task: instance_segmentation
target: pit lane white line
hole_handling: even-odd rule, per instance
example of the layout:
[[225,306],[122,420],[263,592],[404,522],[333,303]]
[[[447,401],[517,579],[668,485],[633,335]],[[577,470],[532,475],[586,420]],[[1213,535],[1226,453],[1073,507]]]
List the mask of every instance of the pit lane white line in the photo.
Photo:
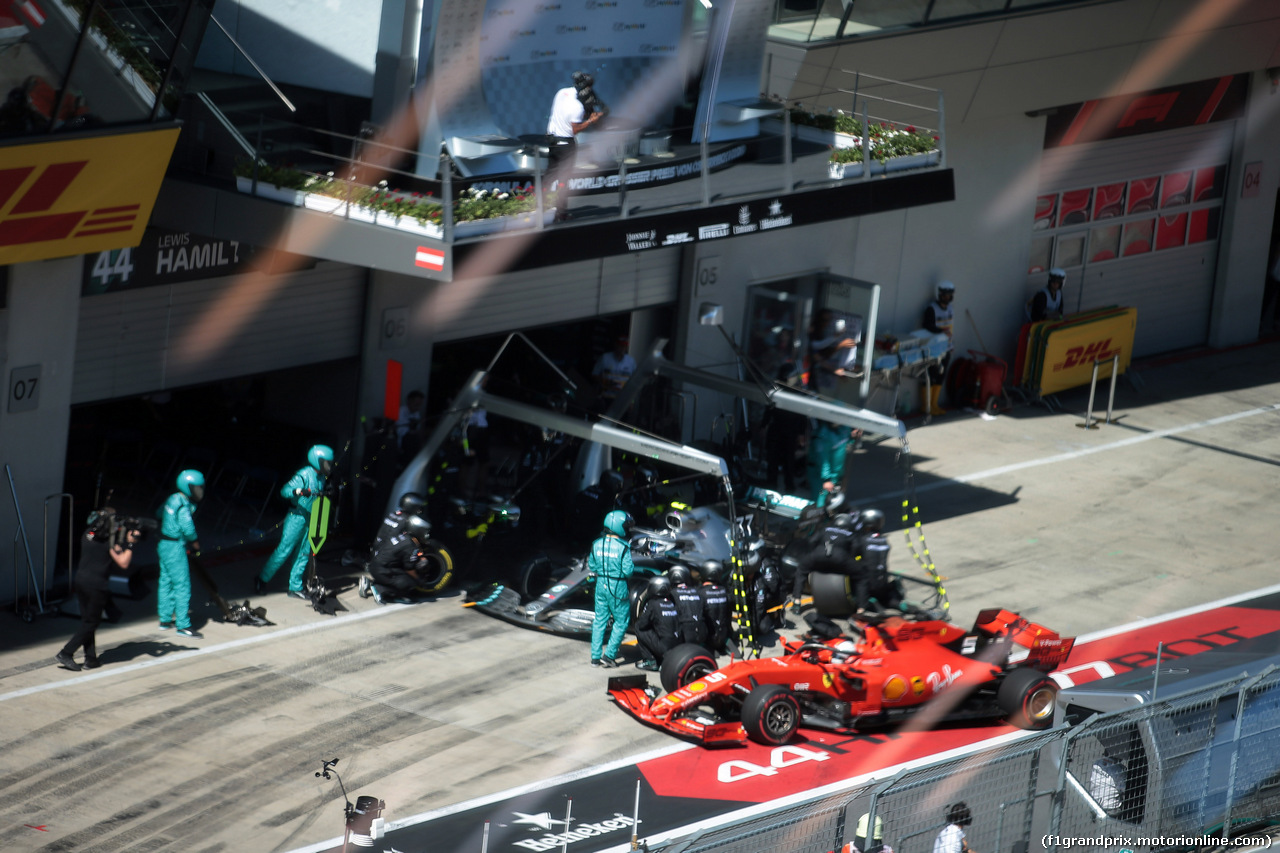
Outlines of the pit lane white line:
[[[645,838],[649,842],[658,843],[748,818],[755,815],[863,785],[875,779],[888,778],[903,770],[963,756],[1036,733],[1018,730],[947,751],[916,759],[866,774],[749,807]],[[387,823],[385,831],[390,832],[536,791],[569,783],[624,767],[700,747],[691,743],[680,743],[667,748],[637,755],[423,813]],[[1079,636],[1075,640],[1080,645],[1137,629],[1232,605],[1247,600],[1280,592],[1280,583],[1156,616],[1143,618],[1118,626]],[[292,850],[286,853],[319,853],[342,845],[343,838],[339,837]],[[629,843],[602,849],[599,853],[620,853],[632,850]]]
[[382,607],[329,620],[295,626],[187,651],[177,652],[127,665],[104,668],[97,672],[0,694],[0,702],[59,688],[78,685],[104,678],[113,677],[148,668],[188,660],[195,657],[228,651],[254,644],[347,624],[357,621],[385,616],[414,605],[393,604]]
[[[916,487],[917,493],[943,488],[956,483],[968,483],[1036,467],[1070,461],[1094,454],[1117,450],[1183,433],[1207,428],[1242,419],[1280,411],[1280,403],[1278,403],[1178,426],[1156,430],[1109,443],[990,469],[974,473],[954,476]],[[899,492],[877,495],[869,499],[873,501],[899,497]]]

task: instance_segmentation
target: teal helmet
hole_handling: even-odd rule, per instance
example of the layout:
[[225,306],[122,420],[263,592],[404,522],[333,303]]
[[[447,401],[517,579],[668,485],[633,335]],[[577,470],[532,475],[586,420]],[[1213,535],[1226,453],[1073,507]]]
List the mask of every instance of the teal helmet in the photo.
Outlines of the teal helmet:
[[202,499],[206,481],[202,472],[192,469],[187,469],[180,472],[176,481],[176,486],[181,493],[193,501],[198,502]]
[[620,510],[613,510],[605,516],[603,524],[605,530],[614,534],[620,537],[624,537],[628,536],[632,521],[630,515],[624,511]]
[[[334,453],[331,447],[322,444],[318,444],[311,447],[307,454],[307,460],[311,467],[312,467],[322,474],[327,474],[332,465],[334,458]],[[323,465],[326,461],[329,465]]]

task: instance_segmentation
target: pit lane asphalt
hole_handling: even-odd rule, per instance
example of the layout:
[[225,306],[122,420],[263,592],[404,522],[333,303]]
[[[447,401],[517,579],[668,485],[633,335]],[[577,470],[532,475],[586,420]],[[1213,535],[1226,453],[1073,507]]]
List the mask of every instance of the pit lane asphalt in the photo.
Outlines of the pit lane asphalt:
[[[589,668],[585,643],[531,632],[464,609],[457,596],[418,606],[380,608],[346,590],[340,598],[349,611],[329,618],[279,594],[251,596],[248,577],[264,558],[258,554],[213,569],[225,595],[265,605],[275,627],[253,628],[207,622],[200,642],[154,631],[153,599],[126,603],[126,620],[98,631],[103,669],[75,674],[53,666],[52,657],[76,625],[70,618],[38,617],[31,625],[0,614],[0,814],[0,848],[7,850],[178,851],[291,850],[340,836],[342,795],[336,783],[314,777],[322,759],[336,758],[348,794],[371,793],[386,800],[391,821],[676,744],[668,736],[634,723],[603,698],[607,672]],[[915,489],[927,543],[947,583],[956,622],[966,624],[984,606],[1003,605],[1066,634],[1081,634],[1272,585],[1280,435],[1280,342],[1135,366],[1142,390],[1119,384],[1114,425],[1082,430],[1087,388],[1058,395],[1064,412],[1027,404],[990,421],[964,412],[909,426]],[[883,507],[893,531],[893,567],[908,571],[910,563],[898,522],[904,480],[890,445],[867,445],[851,461],[851,494],[858,503]]]

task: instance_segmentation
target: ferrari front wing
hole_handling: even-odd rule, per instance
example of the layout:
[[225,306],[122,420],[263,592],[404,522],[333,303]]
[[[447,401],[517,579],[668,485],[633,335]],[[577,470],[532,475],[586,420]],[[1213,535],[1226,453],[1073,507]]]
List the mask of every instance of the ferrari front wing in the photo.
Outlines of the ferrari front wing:
[[646,724],[707,747],[742,746],[746,744],[747,738],[745,730],[740,722],[714,722],[686,716],[666,716],[653,713],[652,704],[659,694],[657,689],[649,686],[647,678],[642,675],[630,675],[610,678],[608,682],[608,694],[611,700],[636,719]]

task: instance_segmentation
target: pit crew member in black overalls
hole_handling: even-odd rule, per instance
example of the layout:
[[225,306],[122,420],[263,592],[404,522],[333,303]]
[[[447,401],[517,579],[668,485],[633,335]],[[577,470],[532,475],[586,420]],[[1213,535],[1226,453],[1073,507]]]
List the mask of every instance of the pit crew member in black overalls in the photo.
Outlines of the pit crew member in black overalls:
[[691,571],[684,565],[675,565],[666,572],[672,584],[672,597],[679,616],[681,637],[685,643],[705,644],[706,635],[702,599],[696,586],[694,586]]
[[634,627],[640,649],[644,657],[636,665],[640,670],[659,671],[666,652],[682,642],[678,610],[672,599],[672,584],[668,577],[660,575],[649,579],[647,600],[637,619]]
[[729,639],[732,627],[729,594],[723,583],[725,572],[723,564],[717,560],[706,560],[699,569],[703,581],[698,591],[702,601],[704,622],[706,629],[706,645],[715,654],[728,654],[736,656],[737,648],[731,647]]
[[374,538],[371,548],[371,553],[376,553],[394,536],[404,531],[408,519],[413,516],[422,516],[427,502],[422,495],[412,492],[407,492],[400,498],[397,509],[385,516]]
[[813,546],[799,560],[792,591],[792,605],[799,610],[804,587],[811,573],[818,572],[847,575],[855,562],[860,544],[860,529],[856,513],[837,513],[828,525],[817,534]]
[[870,509],[862,511],[859,521],[861,530],[859,537],[853,584],[859,610],[880,610],[897,608],[903,601],[902,592],[897,583],[889,574],[887,565],[890,549],[890,543],[884,533],[884,515],[880,510]]
[[403,531],[392,536],[372,555],[369,565],[369,573],[372,579],[372,594],[379,604],[396,603],[412,603],[419,583],[418,571],[425,559],[421,548],[430,535],[430,524],[420,516],[412,515],[406,520]]

